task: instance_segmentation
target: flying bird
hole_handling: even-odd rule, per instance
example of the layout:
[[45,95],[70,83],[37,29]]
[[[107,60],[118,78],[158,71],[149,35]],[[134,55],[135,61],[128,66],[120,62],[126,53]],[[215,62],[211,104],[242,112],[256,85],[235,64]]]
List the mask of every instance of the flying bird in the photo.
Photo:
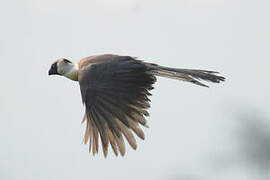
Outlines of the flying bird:
[[153,85],[156,81],[156,76],[164,77],[189,82],[200,86],[209,87],[201,82],[203,80],[218,83],[225,80],[225,78],[217,75],[218,72],[213,71],[175,68],[166,67],[151,63],[145,62],[134,57],[107,54],[103,55],[92,56],[81,59],[78,63],[74,63],[64,58],[58,59],[52,64],[48,73],[50,75],[60,75],[79,82],[82,101],[85,106],[85,112],[82,123],[86,121],[86,128],[84,138],[85,145],[89,142],[89,151],[95,155],[99,149],[99,137],[101,140],[104,156],[106,157],[108,153],[108,146],[110,144],[115,155],[117,156],[119,152],[124,157],[125,151],[124,137],[133,149],[137,149],[137,144],[133,134],[134,132],[139,138],[144,139],[145,137],[140,125],[148,127],[145,117],[150,115],[147,110],[150,106],[148,97],[151,95],[149,91],[153,89]]

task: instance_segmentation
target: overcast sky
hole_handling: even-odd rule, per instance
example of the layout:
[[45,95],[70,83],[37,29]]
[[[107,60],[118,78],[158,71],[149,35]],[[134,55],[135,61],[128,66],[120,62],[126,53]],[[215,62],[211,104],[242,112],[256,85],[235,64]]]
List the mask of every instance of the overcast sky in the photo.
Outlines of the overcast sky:
[[[235,151],[230,131],[234,125],[234,114],[246,107],[252,107],[269,119],[270,93],[270,22],[270,1],[264,0],[163,0],[90,0],[86,1],[56,0],[9,0],[1,3],[0,12],[1,27],[0,32],[0,60],[1,64],[0,79],[1,84],[0,97],[0,179],[6,180],[25,179],[55,180],[64,179],[112,179],[125,180],[146,179],[150,180],[165,179],[244,179],[255,179],[244,170],[238,169],[214,172],[209,164],[215,158],[215,154],[224,154]],[[101,152],[94,157],[88,153],[88,146],[82,143],[85,125],[81,124],[84,111],[78,84],[62,77],[48,77],[48,71],[52,62],[61,56],[76,62],[85,56],[107,53],[136,56],[147,61],[173,67],[194,68],[219,71],[228,79],[223,84],[211,84],[209,89],[178,81],[159,78],[153,92],[150,115],[148,119],[149,129],[145,129],[146,141],[138,140],[138,148],[135,152],[129,146],[125,157],[115,157],[111,150],[106,160]]]

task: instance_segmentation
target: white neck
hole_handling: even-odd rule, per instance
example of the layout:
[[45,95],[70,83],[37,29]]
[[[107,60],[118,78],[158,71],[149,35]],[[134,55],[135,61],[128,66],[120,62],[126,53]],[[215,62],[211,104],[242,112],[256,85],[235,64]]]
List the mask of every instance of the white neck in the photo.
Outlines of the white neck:
[[73,63],[69,66],[71,66],[69,70],[64,74],[64,76],[72,80],[77,81],[78,81],[78,75],[79,67],[77,63]]

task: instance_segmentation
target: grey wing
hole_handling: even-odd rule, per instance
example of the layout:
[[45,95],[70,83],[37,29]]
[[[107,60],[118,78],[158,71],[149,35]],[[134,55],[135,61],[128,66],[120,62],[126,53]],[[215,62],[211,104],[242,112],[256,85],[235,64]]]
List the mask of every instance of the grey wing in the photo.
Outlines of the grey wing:
[[147,67],[142,62],[127,56],[114,56],[116,57],[98,62],[82,69],[79,75],[79,80],[82,97],[85,107],[85,115],[83,121],[87,121],[87,125],[84,140],[86,144],[89,140],[89,149],[94,154],[98,153],[99,136],[101,139],[104,155],[106,158],[108,151],[109,142],[116,156],[119,150],[122,157],[125,153],[125,148],[123,134],[132,148],[136,149],[137,145],[134,137],[133,132],[142,139],[144,139],[144,134],[139,125],[140,124],[146,126],[145,116],[149,115],[146,109],[150,107],[149,100],[147,96],[150,95],[149,90],[153,89],[152,85],[156,80],[155,76],[147,73]]

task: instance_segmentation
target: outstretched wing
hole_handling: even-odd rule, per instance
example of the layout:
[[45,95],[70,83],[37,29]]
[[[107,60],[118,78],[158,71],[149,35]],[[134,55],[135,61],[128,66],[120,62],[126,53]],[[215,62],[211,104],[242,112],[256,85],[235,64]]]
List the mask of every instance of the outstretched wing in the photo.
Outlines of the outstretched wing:
[[128,56],[105,55],[101,56],[91,57],[83,61],[79,72],[79,81],[83,103],[85,104],[85,115],[83,119],[87,123],[84,141],[85,144],[89,141],[89,149],[94,154],[98,153],[99,141],[99,136],[101,139],[104,155],[106,158],[108,151],[109,142],[116,156],[119,150],[122,157],[125,153],[125,146],[123,136],[123,134],[133,149],[137,147],[136,141],[133,135],[133,131],[140,139],[144,139],[144,134],[139,125],[147,126],[146,121],[144,117],[149,115],[146,109],[150,107],[148,96],[150,95],[149,90],[153,89],[152,85],[156,80],[155,76],[147,73],[147,67],[140,61]]

